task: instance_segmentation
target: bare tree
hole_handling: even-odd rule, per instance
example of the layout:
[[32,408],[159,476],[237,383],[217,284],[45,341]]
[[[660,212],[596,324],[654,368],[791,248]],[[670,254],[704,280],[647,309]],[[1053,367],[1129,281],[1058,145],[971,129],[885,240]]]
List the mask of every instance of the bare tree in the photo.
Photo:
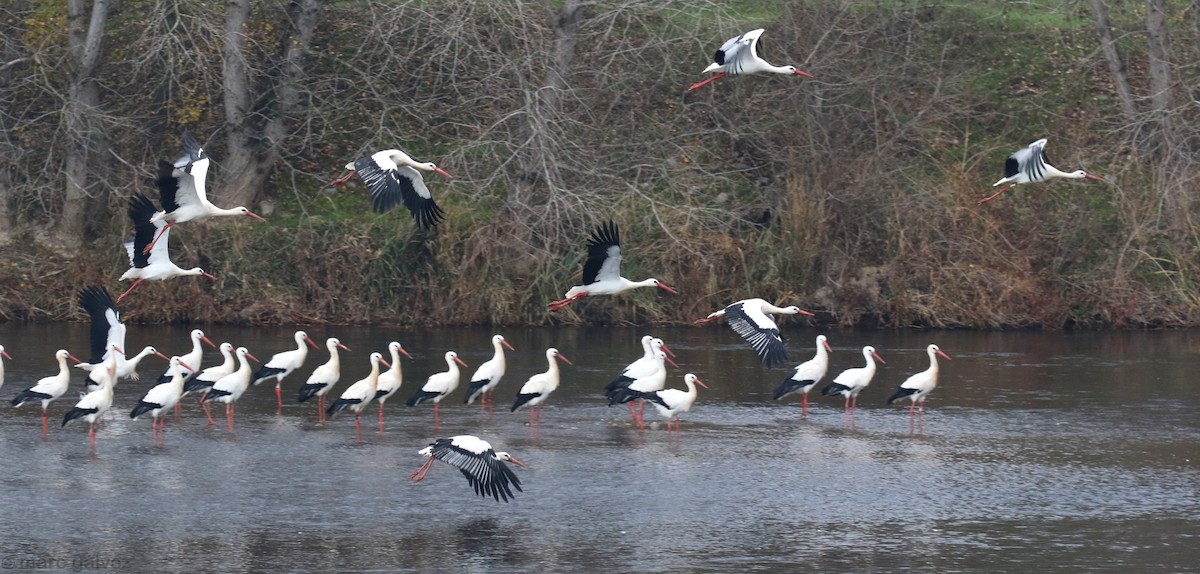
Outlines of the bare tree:
[[85,238],[90,199],[96,195],[92,190],[97,188],[96,177],[91,173],[101,134],[95,117],[100,114],[99,87],[94,76],[100,56],[109,5],[107,0],[94,0],[89,14],[84,0],[68,0],[68,26],[69,58],[72,68],[68,95],[64,105],[63,113],[67,136],[64,158],[65,193],[58,237],[68,243],[77,244]]
[[15,96],[11,89],[15,78],[27,61],[20,39],[23,29],[20,25],[23,19],[20,15],[26,8],[24,0],[19,0],[8,7],[0,10],[0,244],[8,237],[13,225],[12,204],[16,195],[15,184],[20,147],[12,131],[18,119],[10,112],[15,106],[11,105]]
[[1128,80],[1125,61],[1117,48],[1116,41],[1112,31],[1113,27],[1105,0],[1090,0],[1093,18],[1101,43],[1102,50],[1109,69],[1121,109],[1128,122],[1135,123],[1138,119],[1138,112],[1133,93]]
[[224,31],[223,87],[225,102],[225,127],[228,138],[226,172],[222,179],[224,200],[236,205],[252,204],[259,198],[286,139],[288,127],[302,96],[301,88],[305,79],[304,60],[325,2],[321,0],[292,0],[286,9],[287,21],[278,38],[279,46],[274,63],[252,78],[250,62],[252,58],[245,28],[250,16],[251,0],[229,0]]
[[1159,125],[1159,129],[1164,131],[1169,129],[1172,104],[1172,69],[1170,59],[1170,42],[1165,13],[1166,9],[1165,0],[1147,0],[1146,12],[1147,46],[1150,81],[1150,99],[1155,118]]

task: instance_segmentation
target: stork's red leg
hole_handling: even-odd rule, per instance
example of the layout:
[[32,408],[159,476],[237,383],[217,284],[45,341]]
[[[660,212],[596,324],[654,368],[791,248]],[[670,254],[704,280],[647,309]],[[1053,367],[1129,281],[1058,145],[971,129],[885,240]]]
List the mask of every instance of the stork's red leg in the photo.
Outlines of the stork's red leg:
[[1015,183],[1014,185],[1010,185],[1003,188],[999,191],[992,195],[977,202],[980,204],[986,203],[994,199],[1003,193],[1015,187]]
[[692,85],[687,91],[693,91],[702,87],[726,75],[723,71],[722,73],[718,73],[707,79]]

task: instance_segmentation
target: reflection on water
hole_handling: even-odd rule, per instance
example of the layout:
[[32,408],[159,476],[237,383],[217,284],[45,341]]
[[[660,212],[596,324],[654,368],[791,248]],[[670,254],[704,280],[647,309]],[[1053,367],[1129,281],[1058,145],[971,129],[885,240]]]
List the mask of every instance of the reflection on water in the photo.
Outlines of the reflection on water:
[[[0,412],[0,455],[7,461],[0,482],[10,501],[0,512],[0,561],[46,559],[170,568],[228,572],[291,571],[765,571],[1158,570],[1191,570],[1198,564],[1200,397],[1192,366],[1200,337],[1192,332],[1093,333],[831,332],[831,375],[861,363],[860,347],[871,343],[888,359],[863,395],[852,425],[838,398],[813,397],[809,419],[801,419],[798,399],[773,402],[771,392],[788,371],[762,369],[749,349],[727,329],[657,329],[684,366],[708,383],[677,437],[655,428],[634,430],[625,407],[607,407],[599,392],[611,377],[640,354],[637,329],[503,329],[515,348],[492,414],[461,404],[461,390],[445,402],[436,434],[429,407],[404,408],[403,401],[426,376],[444,368],[443,352],[454,348],[473,369],[491,355],[490,330],[413,330],[331,326],[306,329],[316,340],[335,335],[355,351],[343,354],[341,390],[368,372],[367,355],[397,338],[415,356],[404,362],[406,382],[389,408],[385,435],[373,434],[375,407],[367,409],[363,444],[354,444],[353,418],[346,413],[318,426],[311,406],[288,403],[277,417],[270,386],[250,388],[240,405],[236,435],[208,425],[190,398],[180,422],[169,422],[164,446],[151,446],[149,421],[130,421],[126,415],[165,363],[147,360],[141,382],[125,381],[116,390],[117,419],[104,423],[95,453],[88,453],[84,424],[55,429],[42,440],[37,407]],[[439,463],[419,485],[406,478],[422,462],[416,451],[437,436],[476,433],[530,465],[520,472],[525,490],[509,505],[478,498],[455,469]],[[84,325],[0,325],[0,341],[15,358],[7,363],[6,398],[53,372],[56,348],[86,354]],[[920,433],[911,432],[906,408],[881,404],[907,375],[925,368],[927,343],[936,341],[949,355]],[[577,366],[563,366],[563,384],[547,402],[540,432],[530,432],[527,413],[506,411],[521,381],[545,369],[544,348],[559,347]],[[214,326],[205,330],[217,342],[228,340],[263,358],[291,346],[291,330]],[[129,347],[153,344],[168,353],[185,351],[189,328],[130,326]],[[784,324],[794,360],[808,358],[816,332]],[[325,356],[322,349],[284,383],[286,400]],[[50,408],[55,422],[75,400],[66,397]],[[667,384],[682,389],[682,371],[672,371]],[[210,351],[205,366],[220,359]]]

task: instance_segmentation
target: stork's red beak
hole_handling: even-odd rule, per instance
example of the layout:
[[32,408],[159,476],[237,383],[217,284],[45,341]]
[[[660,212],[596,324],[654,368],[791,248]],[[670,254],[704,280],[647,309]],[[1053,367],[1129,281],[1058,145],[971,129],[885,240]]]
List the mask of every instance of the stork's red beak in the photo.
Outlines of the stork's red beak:
[[1098,176],[1089,173],[1085,173],[1085,178],[1097,181],[1105,182],[1106,180]]
[[515,352],[515,348],[508,343],[507,340],[501,340],[501,344],[508,349]]
[[810,74],[806,72],[799,70],[795,70],[792,75],[797,75],[809,78],[813,78],[814,77]]
[[660,289],[672,294],[678,294],[677,290],[660,282],[657,286]]
[[264,218],[252,212],[246,210],[245,215],[262,222],[268,221]]
[[510,454],[508,462],[510,462],[522,468],[527,468],[525,464],[512,457]]
[[439,174],[448,179],[453,179],[453,176],[452,176],[448,173],[440,168],[434,168],[434,172]]
[[710,388],[697,377],[696,379],[695,377],[695,383],[700,386],[707,389]]

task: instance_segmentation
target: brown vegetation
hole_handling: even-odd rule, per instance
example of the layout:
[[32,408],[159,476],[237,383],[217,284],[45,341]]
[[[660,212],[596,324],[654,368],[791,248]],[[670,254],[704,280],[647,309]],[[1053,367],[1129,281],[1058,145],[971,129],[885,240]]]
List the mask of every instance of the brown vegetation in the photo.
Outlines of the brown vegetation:
[[[208,184],[215,202],[269,212],[267,225],[239,222],[181,225],[172,240],[174,259],[212,271],[221,281],[184,279],[142,287],[125,305],[136,321],[326,322],[414,322],[419,310],[452,324],[578,322],[601,323],[686,322],[740,297],[761,296],[818,311],[817,322],[862,326],[996,327],[1195,326],[1200,292],[1195,218],[1200,132],[1195,105],[1200,28],[1161,0],[1047,7],[996,2],[742,2],[629,0],[611,3],[558,2],[286,1],[190,3],[142,0],[109,2],[101,55],[91,73],[100,97],[88,121],[87,154],[69,161],[79,140],[71,88],[79,79],[73,32],[49,1],[23,0],[0,10],[0,210],[10,242],[0,247],[0,319],[41,320],[72,316],[73,293],[88,281],[111,285],[126,265],[120,246],[126,196],[150,186],[155,159],[177,155],[180,127],[189,127],[215,159]],[[373,215],[360,185],[334,193],[324,187],[355,156],[397,145],[452,172],[455,180],[430,184],[449,217],[435,232],[418,230],[403,212]],[[550,318],[544,307],[577,281],[586,235],[596,222],[612,218],[622,225],[628,278],[655,276],[681,289],[677,298],[647,292],[588,302]],[[763,57],[813,72],[815,80],[785,77],[730,78],[685,96],[714,49],[728,37],[764,26]],[[1066,182],[1022,187],[980,207],[1009,152],[1044,136],[1059,168],[1083,167],[1108,178],[1109,184]],[[86,162],[87,231],[68,227],[71,161]],[[249,8],[234,44],[227,28]]]

